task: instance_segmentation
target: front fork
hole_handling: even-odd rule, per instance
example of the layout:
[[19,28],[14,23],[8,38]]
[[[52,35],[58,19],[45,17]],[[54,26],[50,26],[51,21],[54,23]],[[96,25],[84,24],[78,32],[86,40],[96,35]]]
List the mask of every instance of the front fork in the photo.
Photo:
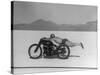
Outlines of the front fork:
[[38,52],[37,51],[41,44],[41,40],[40,39],[39,43],[36,48],[34,52]]

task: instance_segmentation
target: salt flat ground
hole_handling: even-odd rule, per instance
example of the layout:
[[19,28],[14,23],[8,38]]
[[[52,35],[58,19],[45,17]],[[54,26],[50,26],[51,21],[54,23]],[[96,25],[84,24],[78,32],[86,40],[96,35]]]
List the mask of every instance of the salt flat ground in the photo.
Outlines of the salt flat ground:
[[[31,31],[19,30],[15,30],[13,31],[14,45],[14,67],[90,67],[95,68],[97,65],[97,33],[95,32],[82,32],[66,31]],[[78,46],[76,47],[70,48],[71,50],[71,54],[69,55],[81,56],[79,57],[69,57],[69,59],[64,59],[66,60],[60,59],[47,59],[43,58],[39,59],[30,59],[28,53],[28,49],[31,44],[38,43],[38,40],[39,42],[40,38],[45,37],[49,37],[51,33],[53,33],[57,36],[62,38],[66,38],[73,42],[82,42],[84,45],[84,49],[82,49],[82,48]]]

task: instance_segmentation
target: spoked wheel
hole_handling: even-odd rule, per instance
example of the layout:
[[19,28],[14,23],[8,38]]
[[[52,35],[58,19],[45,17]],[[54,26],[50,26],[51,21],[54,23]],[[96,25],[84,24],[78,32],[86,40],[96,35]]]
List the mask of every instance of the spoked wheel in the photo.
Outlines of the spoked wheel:
[[37,59],[41,57],[42,55],[42,48],[40,46],[36,52],[35,51],[35,50],[38,45],[39,44],[32,44],[29,48],[28,53],[30,57],[30,58],[35,59]]
[[58,52],[58,57],[61,59],[68,59],[68,58],[70,54],[70,50],[68,46],[61,45],[60,47],[59,45]]

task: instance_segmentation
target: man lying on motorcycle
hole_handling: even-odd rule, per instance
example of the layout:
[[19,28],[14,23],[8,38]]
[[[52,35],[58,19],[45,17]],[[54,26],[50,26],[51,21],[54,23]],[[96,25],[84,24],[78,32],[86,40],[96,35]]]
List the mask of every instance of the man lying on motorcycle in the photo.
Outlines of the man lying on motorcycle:
[[82,46],[80,47],[84,48],[83,44],[81,42],[79,43],[72,42],[67,39],[63,39],[58,37],[53,34],[51,34],[49,40],[53,42],[54,44],[59,45],[63,43],[70,47],[78,46]]

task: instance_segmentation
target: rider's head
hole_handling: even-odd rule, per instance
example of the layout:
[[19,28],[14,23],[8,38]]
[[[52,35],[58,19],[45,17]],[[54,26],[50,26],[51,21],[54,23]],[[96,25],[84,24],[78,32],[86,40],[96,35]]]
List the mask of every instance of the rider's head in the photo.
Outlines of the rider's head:
[[55,38],[55,36],[56,35],[52,34],[51,33],[50,38]]

